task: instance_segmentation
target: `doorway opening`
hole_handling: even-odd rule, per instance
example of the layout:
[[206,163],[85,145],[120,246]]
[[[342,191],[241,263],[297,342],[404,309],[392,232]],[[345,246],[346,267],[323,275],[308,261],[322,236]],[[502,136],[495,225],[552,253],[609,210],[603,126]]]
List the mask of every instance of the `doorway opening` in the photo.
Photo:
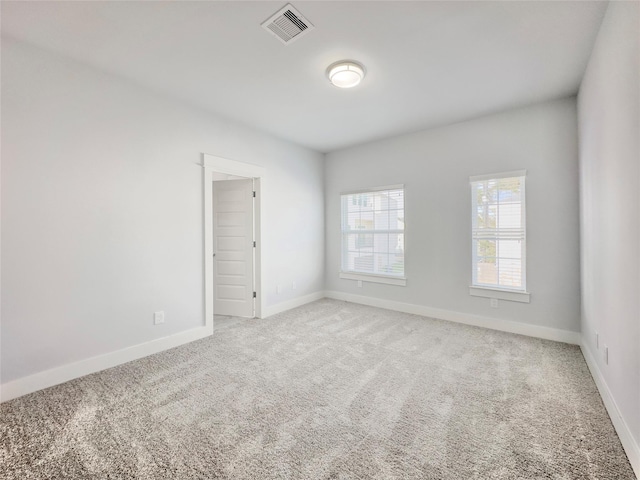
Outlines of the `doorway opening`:
[[263,167],[204,154],[203,158],[204,176],[204,233],[205,267],[205,314],[207,321],[213,323],[214,315],[230,315],[251,318],[261,318],[263,311],[261,249],[261,199],[265,171]]

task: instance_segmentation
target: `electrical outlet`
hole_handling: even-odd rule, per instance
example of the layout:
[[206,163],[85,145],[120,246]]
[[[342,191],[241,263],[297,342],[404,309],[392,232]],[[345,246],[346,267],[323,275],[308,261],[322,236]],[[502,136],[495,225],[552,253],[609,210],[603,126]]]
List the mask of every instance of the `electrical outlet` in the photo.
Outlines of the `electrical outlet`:
[[357,282],[357,286],[358,288],[362,288],[363,284],[362,280],[358,280]]
[[164,311],[157,311],[159,312],[154,312],[154,324],[156,325],[165,323],[165,318]]
[[609,362],[609,357],[608,346],[604,345],[604,361],[607,366]]
[[596,349],[599,349],[599,333],[597,332],[595,332],[595,343]]
[[276,288],[276,293],[279,294],[282,292],[282,287],[281,285],[277,285]]
[[292,290],[296,290],[297,286],[296,282],[294,281],[292,281]]
[[498,299],[496,298],[491,298],[490,300],[490,304],[491,308],[498,308],[499,306]]

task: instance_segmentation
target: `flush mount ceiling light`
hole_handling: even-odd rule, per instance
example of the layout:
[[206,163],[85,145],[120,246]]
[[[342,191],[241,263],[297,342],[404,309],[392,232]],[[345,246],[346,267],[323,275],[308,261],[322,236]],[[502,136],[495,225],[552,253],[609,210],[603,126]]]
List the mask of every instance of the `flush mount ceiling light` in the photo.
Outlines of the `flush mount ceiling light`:
[[332,64],[327,69],[326,74],[332,84],[337,87],[342,88],[351,88],[356,86],[361,82],[365,75],[365,69],[363,65],[354,61],[348,60],[344,60]]

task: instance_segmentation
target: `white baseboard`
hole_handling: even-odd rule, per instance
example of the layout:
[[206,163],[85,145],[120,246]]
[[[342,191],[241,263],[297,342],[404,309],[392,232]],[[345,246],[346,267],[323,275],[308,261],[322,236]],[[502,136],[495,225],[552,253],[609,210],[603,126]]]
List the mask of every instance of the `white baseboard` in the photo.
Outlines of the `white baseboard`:
[[528,324],[507,320],[487,317],[412,304],[393,301],[377,298],[357,295],[334,291],[326,291],[325,296],[330,298],[408,313],[445,320],[512,333],[578,345],[580,344],[580,333],[576,332]]
[[325,297],[325,292],[319,291],[309,294],[287,301],[279,303],[275,305],[269,306],[265,308],[263,314],[262,318],[266,318],[279,313],[310,303],[314,301],[319,300]]
[[[193,329],[123,349],[54,368],[12,381],[0,385],[0,403],[90,374],[191,342],[213,334],[213,325]],[[277,304],[266,308],[263,314],[263,318],[324,298],[324,292],[320,291]]]
[[586,343],[582,341],[581,346],[582,352],[594,380],[602,398],[605,406],[637,478],[640,478],[640,446],[635,440],[630,429],[621,413],[607,384],[598,366],[596,361]]
[[90,374],[163,351],[212,335],[213,331],[212,325],[208,325],[181,332],[165,337],[136,345],[112,352],[54,368],[12,381],[0,385],[0,401],[4,402],[36,391],[56,385]]

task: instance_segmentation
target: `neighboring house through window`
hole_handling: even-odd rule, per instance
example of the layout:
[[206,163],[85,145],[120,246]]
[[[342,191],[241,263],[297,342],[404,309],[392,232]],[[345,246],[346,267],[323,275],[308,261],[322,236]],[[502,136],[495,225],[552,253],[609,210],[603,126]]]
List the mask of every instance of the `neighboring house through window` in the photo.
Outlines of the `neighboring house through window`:
[[341,278],[361,280],[399,285],[405,285],[404,266],[404,187],[399,185],[367,189],[362,191],[341,194],[342,244],[342,253]]
[[472,284],[470,290],[472,295],[526,302],[530,301],[526,288],[526,231],[525,182],[526,170],[499,174],[470,177],[472,204]]

